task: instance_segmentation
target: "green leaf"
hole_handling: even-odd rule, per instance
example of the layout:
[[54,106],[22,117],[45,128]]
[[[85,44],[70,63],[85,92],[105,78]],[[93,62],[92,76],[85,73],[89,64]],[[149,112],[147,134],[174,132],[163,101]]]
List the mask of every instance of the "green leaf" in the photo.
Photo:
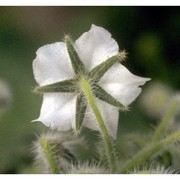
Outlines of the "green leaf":
[[55,83],[44,86],[40,86],[36,88],[35,88],[34,92],[40,93],[49,92],[76,92],[78,90],[77,81],[76,79],[72,79],[68,80],[62,81]]
[[71,62],[73,69],[76,75],[80,76],[81,75],[86,75],[87,73],[85,66],[79,57],[75,49],[69,36],[65,36],[65,41],[67,49]]
[[100,64],[93,69],[91,71],[89,74],[90,79],[91,79],[96,82],[98,82],[103,75],[104,75],[106,71],[110,68],[117,62],[122,61],[126,58],[126,54],[125,51],[123,51],[117,55],[110,58]]
[[83,94],[79,94],[77,97],[76,104],[76,118],[75,127],[77,131],[79,131],[83,122],[84,117],[87,106],[87,102]]
[[110,104],[118,107],[119,108],[123,110],[127,109],[127,107],[125,106],[113,97],[102,88],[98,85],[94,85],[94,90],[95,88],[94,92],[95,96],[104,101]]

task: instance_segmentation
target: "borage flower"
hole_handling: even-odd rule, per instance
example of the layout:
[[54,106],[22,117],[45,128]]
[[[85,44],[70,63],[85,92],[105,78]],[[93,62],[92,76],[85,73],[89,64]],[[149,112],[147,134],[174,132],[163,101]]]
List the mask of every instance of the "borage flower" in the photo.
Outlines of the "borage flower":
[[87,85],[91,91],[108,132],[111,137],[116,138],[118,122],[119,109],[126,109],[129,104],[134,101],[141,91],[140,85],[144,85],[144,83],[150,79],[136,76],[129,72],[120,62],[125,59],[125,52],[123,51],[119,52],[119,48],[117,42],[112,38],[110,33],[106,30],[104,28],[92,25],[91,29],[73,43],[67,35],[65,38],[65,42],[57,42],[53,44],[46,45],[38,49],[36,58],[33,62],[33,67],[34,77],[40,86],[35,90],[43,93],[43,101],[41,109],[40,116],[37,120],[42,122],[47,126],[54,129],[55,128],[61,131],[66,131],[71,129],[80,130],[81,126],[84,126],[94,130],[99,130],[98,124],[89,101],[87,99],[88,94],[85,93]]

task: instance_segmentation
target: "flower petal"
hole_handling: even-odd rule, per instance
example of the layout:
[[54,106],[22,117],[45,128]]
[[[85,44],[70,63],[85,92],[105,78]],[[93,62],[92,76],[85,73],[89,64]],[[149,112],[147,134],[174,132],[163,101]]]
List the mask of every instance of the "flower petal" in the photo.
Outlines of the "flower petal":
[[44,93],[43,97],[43,101],[40,114],[40,117],[37,119],[46,125],[47,126],[53,129],[57,129],[60,131],[66,131],[72,129],[72,125],[74,124],[75,116],[76,99],[76,95],[74,93],[68,94],[70,93]]
[[75,45],[74,45],[77,52],[81,59],[89,70],[93,69],[94,67],[113,56],[117,55],[119,50],[119,48],[117,42],[112,38],[110,33],[106,30],[103,28],[98,26],[92,25],[90,30],[79,37],[80,38],[76,40]]
[[[119,113],[117,107],[111,105],[107,103],[96,98],[96,103],[98,107],[104,121],[106,127],[108,131],[109,135],[115,139],[116,139],[117,130],[118,126]],[[101,131],[99,130],[99,126],[98,124],[95,116],[93,112],[92,111],[91,107],[88,104],[87,108],[84,121],[83,124],[86,127],[94,130]]]
[[41,85],[45,85],[68,79],[72,79],[74,76],[73,70],[71,65],[70,62],[65,43],[61,42],[57,42],[52,44],[46,45],[38,49],[36,53],[37,54],[36,58],[33,62],[33,70],[34,76],[37,82]]
[[99,82],[99,85],[103,88],[111,95],[119,101],[124,105],[127,106],[136,99],[136,97],[140,94],[141,90],[140,86],[145,84],[145,82],[150,80],[150,78],[144,78],[133,75],[130,71],[121,64],[116,63],[109,71],[106,72]]

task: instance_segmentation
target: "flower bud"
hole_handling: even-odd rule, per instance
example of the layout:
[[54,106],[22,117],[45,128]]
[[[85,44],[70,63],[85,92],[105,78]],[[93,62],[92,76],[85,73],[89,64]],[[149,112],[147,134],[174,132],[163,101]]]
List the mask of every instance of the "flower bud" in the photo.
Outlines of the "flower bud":
[[91,164],[87,162],[83,164],[79,164],[75,166],[71,166],[71,168],[69,170],[69,174],[107,174],[109,173],[108,170],[107,170],[103,167],[100,166],[100,165],[93,163],[91,163]]
[[65,173],[65,171],[70,165],[70,163],[74,164],[77,163],[76,157],[74,155],[72,151],[72,146],[77,143],[81,141],[80,138],[79,138],[68,133],[46,133],[48,134],[43,134],[39,136],[36,142],[34,142],[33,152],[35,155],[35,162],[38,166],[40,170],[46,173],[55,173],[53,174],[61,173]]

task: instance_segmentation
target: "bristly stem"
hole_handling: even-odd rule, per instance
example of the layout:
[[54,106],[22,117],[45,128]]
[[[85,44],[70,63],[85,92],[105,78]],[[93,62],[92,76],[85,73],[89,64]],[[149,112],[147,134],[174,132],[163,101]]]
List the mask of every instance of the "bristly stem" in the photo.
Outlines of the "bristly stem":
[[171,118],[172,118],[176,111],[178,104],[177,100],[176,99],[172,99],[172,100],[168,108],[161,121],[161,122],[157,128],[152,139],[152,143],[158,141],[160,138],[163,132],[167,126]]
[[50,169],[52,174],[57,174],[59,173],[57,164],[56,163],[53,153],[48,141],[45,137],[41,137],[39,140],[39,142],[40,144],[45,157],[47,160],[49,164]]
[[153,155],[157,153],[168,145],[169,145],[174,142],[178,140],[180,137],[180,132],[177,132],[167,137],[161,141],[159,142],[154,143],[156,144],[150,144],[143,149],[138,153],[130,160],[121,168],[121,172],[119,173],[125,173],[132,170],[133,169],[135,165],[136,165],[140,166],[139,165],[143,164],[143,162],[150,158]]
[[103,120],[100,112],[96,104],[91,88],[89,84],[89,83],[85,77],[81,77],[80,82],[81,88],[91,108],[95,115],[100,128],[101,133],[104,140],[106,144],[106,149],[109,165],[111,172],[111,173],[115,173],[116,169],[116,160],[114,151],[112,143],[106,127]]

